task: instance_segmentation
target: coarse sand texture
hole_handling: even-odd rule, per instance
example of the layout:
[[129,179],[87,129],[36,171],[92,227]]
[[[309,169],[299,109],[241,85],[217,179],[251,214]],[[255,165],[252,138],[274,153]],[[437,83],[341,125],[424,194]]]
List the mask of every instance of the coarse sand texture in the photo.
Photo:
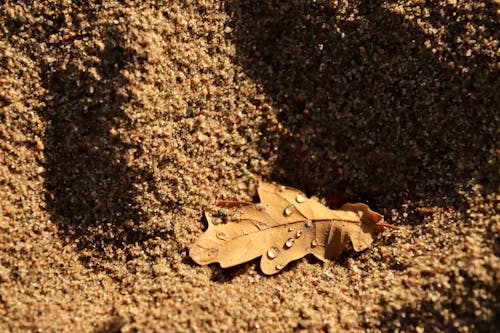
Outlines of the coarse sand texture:
[[[0,3],[0,332],[499,332],[500,222],[499,208],[500,4],[499,0],[370,0],[210,1],[7,0]],[[312,255],[293,261],[271,276],[263,273],[258,259],[224,269],[217,263],[200,266],[189,257],[190,246],[208,229],[204,211],[211,216],[224,215],[217,201],[256,202],[258,184],[273,182],[293,187],[325,204],[338,197],[365,204],[400,229],[374,234],[372,243],[361,252],[348,251],[325,263]]]

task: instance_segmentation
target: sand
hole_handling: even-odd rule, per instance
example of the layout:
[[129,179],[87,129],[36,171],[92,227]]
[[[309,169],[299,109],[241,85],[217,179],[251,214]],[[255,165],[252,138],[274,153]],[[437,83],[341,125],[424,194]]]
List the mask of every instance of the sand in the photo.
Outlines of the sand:
[[[0,332],[206,332],[235,331],[287,332],[390,331],[413,332],[499,332],[498,278],[500,274],[499,179],[499,1],[279,1],[47,1],[5,1],[0,8]],[[295,262],[271,278],[260,273],[257,261],[222,270],[218,265],[198,266],[188,256],[188,248],[207,226],[202,211],[214,211],[216,200],[253,200],[260,181],[277,181],[323,199],[342,191],[384,215],[385,220],[402,228],[380,234],[368,250],[324,263],[308,257]]]

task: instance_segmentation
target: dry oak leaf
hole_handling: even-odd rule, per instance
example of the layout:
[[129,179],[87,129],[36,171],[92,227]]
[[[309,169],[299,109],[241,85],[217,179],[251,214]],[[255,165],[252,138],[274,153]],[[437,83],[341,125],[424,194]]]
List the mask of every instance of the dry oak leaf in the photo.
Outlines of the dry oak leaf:
[[384,227],[397,228],[383,222],[383,216],[373,211],[363,203],[345,204],[338,210],[331,210],[316,200],[307,198],[305,194],[296,189],[272,183],[262,183],[257,190],[261,203],[233,202],[220,202],[219,206],[228,207],[227,222],[215,225],[209,215],[205,213],[208,223],[208,228],[190,248],[189,254],[196,263],[203,265],[217,262],[224,268],[240,264],[261,256],[260,266],[263,273],[271,275],[281,271],[288,263],[311,253],[320,260],[333,259],[352,246],[355,251],[363,251],[373,242],[373,234],[384,230]]

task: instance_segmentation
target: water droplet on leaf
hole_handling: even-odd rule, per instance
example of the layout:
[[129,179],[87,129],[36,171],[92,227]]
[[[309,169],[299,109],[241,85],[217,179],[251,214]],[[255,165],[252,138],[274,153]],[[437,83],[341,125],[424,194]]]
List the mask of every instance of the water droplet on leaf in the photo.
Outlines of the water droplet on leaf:
[[293,225],[292,227],[291,225],[288,229],[289,232],[292,232],[294,229]]
[[272,259],[276,258],[279,254],[280,251],[279,250],[277,247],[272,247],[270,248],[269,248],[267,252],[267,256],[271,259]]
[[294,238],[290,238],[285,242],[284,246],[287,248],[291,248],[293,245],[295,240]]
[[316,247],[318,245],[318,241],[315,239],[314,238],[311,242],[311,247]]
[[306,220],[304,225],[305,225],[306,228],[311,228],[313,226],[313,222],[310,220]]
[[270,225],[266,223],[258,221],[253,221],[254,226],[255,225],[261,230],[269,229],[270,227]]
[[282,265],[276,265],[275,268],[276,270],[280,270],[284,268],[284,266]]
[[226,234],[222,232],[218,232],[216,235],[217,238],[221,240],[227,241],[229,238],[230,237]]
[[299,238],[302,234],[303,233],[302,230],[298,230],[296,234],[296,238]]
[[292,205],[287,206],[284,210],[283,214],[287,217],[292,215],[294,208],[294,206]]
[[301,194],[299,194],[296,196],[296,200],[298,203],[302,203],[306,201],[306,199],[305,195]]

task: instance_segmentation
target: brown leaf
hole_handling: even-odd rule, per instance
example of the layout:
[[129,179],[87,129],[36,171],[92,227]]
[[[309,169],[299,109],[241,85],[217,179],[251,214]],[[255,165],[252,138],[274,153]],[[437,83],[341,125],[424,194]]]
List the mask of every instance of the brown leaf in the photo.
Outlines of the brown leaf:
[[321,260],[332,259],[338,256],[347,248],[351,246],[356,251],[362,251],[372,243],[374,233],[383,231],[384,227],[393,227],[382,222],[383,218],[380,214],[372,211],[364,204],[345,204],[338,210],[331,210],[316,200],[307,198],[305,194],[296,189],[276,184],[264,183],[257,188],[261,203],[231,202],[222,202],[218,204],[227,208],[227,223],[215,225],[209,215],[205,213],[208,223],[208,228],[190,248],[190,256],[197,264],[204,265],[219,261],[221,267],[230,267],[262,256],[260,265],[263,273],[270,275],[279,272],[290,262],[311,253]]

